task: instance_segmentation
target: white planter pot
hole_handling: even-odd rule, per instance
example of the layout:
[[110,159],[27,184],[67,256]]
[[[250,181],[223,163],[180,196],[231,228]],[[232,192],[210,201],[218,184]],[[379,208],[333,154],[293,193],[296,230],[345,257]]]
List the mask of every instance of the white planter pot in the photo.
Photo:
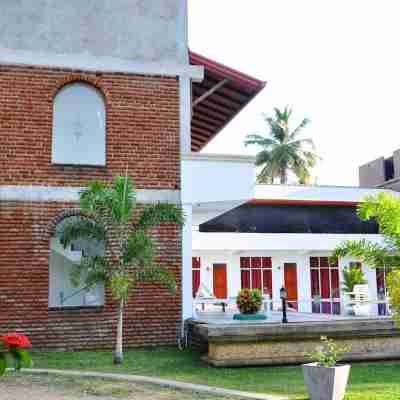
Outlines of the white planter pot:
[[303,370],[304,380],[311,400],[343,400],[345,393],[350,371],[350,365],[341,365],[333,367],[327,367],[319,366],[315,363],[303,365]]

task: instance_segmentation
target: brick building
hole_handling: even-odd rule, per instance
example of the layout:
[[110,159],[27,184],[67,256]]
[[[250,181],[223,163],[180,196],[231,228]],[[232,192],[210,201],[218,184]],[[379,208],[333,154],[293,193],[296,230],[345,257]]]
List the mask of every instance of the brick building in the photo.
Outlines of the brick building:
[[[158,245],[158,259],[176,273],[181,294],[173,298],[161,287],[148,283],[135,290],[127,307],[124,338],[129,346],[171,344],[176,340],[176,328],[183,319],[191,315],[192,283],[191,233],[198,209],[212,217],[248,199],[254,172],[251,159],[238,157],[217,157],[196,154],[264,88],[264,83],[189,51],[187,41],[187,0],[111,0],[92,2],[47,0],[40,2],[2,2],[0,51],[0,333],[17,329],[31,335],[34,346],[63,349],[108,348],[112,346],[116,321],[115,305],[106,288],[98,287],[89,292],[75,293],[68,280],[68,267],[80,257],[81,249],[62,249],[57,242],[57,228],[64,219],[77,215],[79,191],[88,181],[99,179],[108,181],[127,169],[137,185],[139,204],[170,200],[182,206],[188,219],[182,230],[172,226],[163,226],[154,231]],[[244,179],[232,188],[232,173]]]

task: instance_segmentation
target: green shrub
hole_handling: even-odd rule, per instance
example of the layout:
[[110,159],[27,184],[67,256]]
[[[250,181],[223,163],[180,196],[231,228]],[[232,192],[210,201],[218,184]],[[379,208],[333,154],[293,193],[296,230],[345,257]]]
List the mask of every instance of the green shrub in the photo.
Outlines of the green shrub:
[[260,289],[242,289],[239,293],[237,297],[237,304],[238,308],[242,314],[254,314],[260,311],[262,304],[262,295]]
[[344,356],[347,353],[351,350],[351,347],[347,345],[340,347],[333,340],[323,336],[321,338],[321,343],[314,352],[308,353],[307,356],[311,361],[317,363],[317,365],[327,367],[332,367],[336,365]]

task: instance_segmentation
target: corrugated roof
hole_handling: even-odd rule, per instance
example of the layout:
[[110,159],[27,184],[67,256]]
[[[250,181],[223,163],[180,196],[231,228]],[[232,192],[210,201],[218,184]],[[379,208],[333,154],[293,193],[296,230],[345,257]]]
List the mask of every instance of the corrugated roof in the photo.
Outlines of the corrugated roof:
[[266,82],[252,77],[215,61],[193,52],[190,52],[190,63],[193,65],[199,65],[204,67],[205,71],[205,76],[203,81],[199,83],[194,82],[192,86],[192,98],[193,104],[191,138],[192,136],[192,151],[199,151],[208,143],[233,119],[262,91],[266,84]]

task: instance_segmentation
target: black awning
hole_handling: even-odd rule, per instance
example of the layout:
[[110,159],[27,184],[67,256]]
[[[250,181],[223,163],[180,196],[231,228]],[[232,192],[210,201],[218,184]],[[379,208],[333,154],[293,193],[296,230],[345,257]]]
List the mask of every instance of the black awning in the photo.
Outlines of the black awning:
[[378,225],[373,221],[363,222],[358,219],[356,206],[328,205],[267,205],[245,204],[201,225],[200,226],[200,232],[228,232],[251,233],[292,233],[331,234],[378,234]]

